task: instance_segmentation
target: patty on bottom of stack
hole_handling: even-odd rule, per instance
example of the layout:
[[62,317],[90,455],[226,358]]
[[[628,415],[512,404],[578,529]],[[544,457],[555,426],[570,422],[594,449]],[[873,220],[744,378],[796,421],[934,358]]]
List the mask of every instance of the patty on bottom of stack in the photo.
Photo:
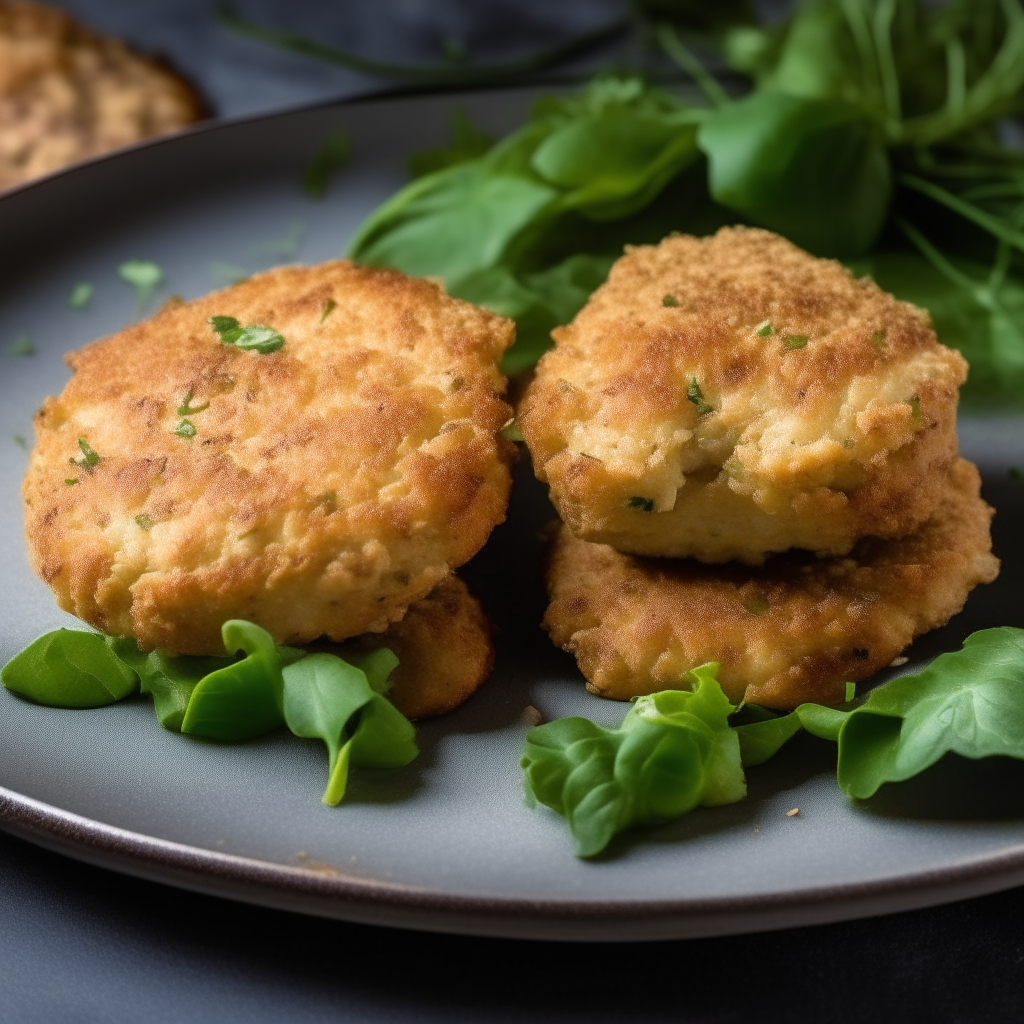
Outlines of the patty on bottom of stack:
[[776,709],[790,709],[808,700],[832,705],[844,700],[844,682],[863,680],[889,664],[916,636],[944,624],[961,609],[972,587],[995,580],[1000,564],[991,552],[990,521],[994,511],[979,497],[980,477],[974,465],[960,458],[953,464],[936,512],[912,534],[894,540],[862,539],[848,556],[821,559],[800,551],[776,555],[759,568],[736,564],[709,566],[694,561],[637,557],[576,538],[562,525],[554,539],[546,574],[550,603],[543,624],[557,645],[574,654],[593,694],[620,699],[681,686],[687,670],[709,661],[720,663],[719,682],[732,702],[742,699]]

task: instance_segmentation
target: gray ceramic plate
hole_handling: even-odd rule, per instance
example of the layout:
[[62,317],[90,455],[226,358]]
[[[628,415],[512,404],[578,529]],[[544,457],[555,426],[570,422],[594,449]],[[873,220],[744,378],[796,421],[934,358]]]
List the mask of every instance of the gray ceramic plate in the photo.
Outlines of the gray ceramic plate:
[[[836,789],[829,746],[805,737],[750,775],[750,798],[734,806],[696,812],[674,824],[623,838],[598,862],[576,860],[562,819],[524,805],[518,766],[525,706],[534,705],[548,718],[579,712],[611,725],[626,708],[585,695],[573,661],[553,648],[537,626],[542,609],[535,531],[550,514],[536,485],[521,472],[509,521],[465,572],[501,629],[498,669],[481,693],[455,714],[421,727],[422,755],[406,771],[358,775],[342,808],[326,809],[319,800],[327,772],[322,746],[280,734],[238,747],[204,743],[164,732],[142,698],[92,712],[39,708],[0,692],[0,825],[20,835],[87,861],[193,889],[301,911],[381,924],[537,938],[644,939],[755,930],[879,913],[990,891],[1024,882],[1024,780],[1019,764],[940,765],[925,777],[854,808]],[[407,152],[441,141],[452,98],[434,96],[349,103],[209,128],[102,159],[0,199],[3,244],[0,307],[0,664],[42,631],[73,624],[26,565],[18,489],[26,455],[13,437],[28,437],[33,409],[67,380],[62,353],[119,328],[135,316],[132,291],[115,274],[126,258],[153,259],[166,269],[166,293],[197,296],[241,273],[293,259],[312,262],[339,255],[362,216],[403,182]],[[1007,481],[1006,465],[1024,462],[1019,420],[963,422],[963,448],[985,471],[987,497],[1000,509],[995,539],[1006,566],[1001,581],[976,593],[963,614],[910,651],[916,661],[955,647],[974,628],[1019,621],[1023,550],[1010,524],[1021,522],[1024,489]],[[357,157],[321,203],[300,191],[301,170],[329,130],[350,130]],[[502,132],[522,119],[531,95],[509,92],[459,97],[481,123]],[[94,298],[84,311],[68,308],[69,291],[80,280],[94,284]],[[33,340],[35,355],[7,355],[7,347],[25,334]]]

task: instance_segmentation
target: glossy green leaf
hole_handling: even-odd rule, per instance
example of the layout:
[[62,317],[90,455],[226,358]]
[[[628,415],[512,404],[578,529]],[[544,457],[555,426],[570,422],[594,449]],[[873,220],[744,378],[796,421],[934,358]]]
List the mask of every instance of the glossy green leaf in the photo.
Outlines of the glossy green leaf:
[[770,759],[794,735],[801,729],[802,724],[800,719],[795,713],[776,715],[758,706],[747,705],[744,710],[747,716],[757,720],[734,726],[740,747],[742,767],[750,767],[759,765]]
[[245,658],[205,675],[192,692],[181,726],[181,732],[218,740],[238,741],[257,737],[283,724],[281,660],[270,634],[253,623],[242,620],[229,620],[223,624],[222,631],[225,647],[229,652],[245,651]]
[[222,315],[210,317],[209,321],[214,331],[220,335],[221,342],[243,350],[253,350],[265,355],[282,348],[286,340],[274,329],[265,325],[255,324],[243,327],[236,318]]
[[136,691],[140,682],[135,672],[121,661],[102,635],[85,631],[60,629],[41,636],[9,661],[0,672],[0,680],[8,690],[37,703],[55,707],[76,708],[100,707],[116,702]]
[[727,722],[733,708],[716,681],[717,665],[704,665],[687,675],[693,691],[672,690],[638,698],[618,729],[605,729],[582,718],[567,718],[529,730],[522,762],[528,785],[536,799],[566,816],[580,856],[591,856],[602,851],[615,833],[630,826],[668,821],[700,805],[718,805],[742,799],[746,791],[738,738]]
[[476,127],[470,119],[464,108],[456,107],[451,111],[449,119],[452,141],[450,145],[411,154],[407,161],[407,168],[411,178],[419,178],[461,163],[478,158],[486,153],[494,144],[493,137]]
[[891,194],[891,170],[883,136],[877,123],[853,105],[839,101],[802,98],[774,92],[762,91],[713,113],[699,127],[696,141],[709,160],[709,188],[714,199],[762,226],[778,232],[817,255],[854,256],[866,252],[878,237],[888,213]]

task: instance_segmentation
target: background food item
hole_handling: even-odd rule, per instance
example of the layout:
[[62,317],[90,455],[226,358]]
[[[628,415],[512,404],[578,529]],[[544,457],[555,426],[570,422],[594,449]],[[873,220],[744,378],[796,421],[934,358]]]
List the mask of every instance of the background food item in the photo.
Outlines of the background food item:
[[980,477],[973,465],[961,459],[954,463],[935,514],[911,536],[892,540],[864,539],[848,557],[825,559],[794,553],[774,556],[763,567],[703,566],[693,561],[638,558],[577,539],[563,526],[554,539],[547,575],[550,604],[543,623],[556,644],[574,653],[592,692],[620,700],[678,685],[690,669],[712,660],[720,663],[719,681],[731,701],[745,700],[775,708],[792,708],[808,700],[834,705],[844,699],[844,682],[865,679],[888,664],[915,636],[941,625],[961,609],[972,587],[995,579],[999,563],[992,554],[989,527],[992,511],[979,497]]
[[798,547],[832,555],[846,553],[860,536],[900,536],[927,519],[938,502],[946,471],[956,453],[956,393],[967,372],[963,357],[937,343],[926,313],[886,294],[869,280],[856,280],[838,262],[816,259],[769,231],[738,227],[701,239],[681,235],[627,252],[570,325],[555,331],[556,348],[543,357],[517,415],[539,478],[550,483],[552,502],[577,536],[633,553],[759,564],[767,553]]
[[445,714],[462,704],[482,685],[493,669],[494,653],[490,625],[479,603],[461,579],[452,575],[441,582],[429,595],[410,606],[404,617],[380,634],[368,634],[344,645],[341,654],[357,654],[387,647],[398,657],[398,664],[391,674],[387,697],[403,715],[414,720]]
[[55,8],[19,0],[0,0],[0,191],[75,162],[154,136],[176,131],[206,116],[206,105],[194,89],[166,64],[136,54],[120,41],[98,35]]
[[510,415],[497,362],[514,333],[511,322],[448,296],[434,283],[337,261],[313,267],[282,267],[193,302],[168,307],[156,316],[68,356],[76,373],[59,398],[46,400],[36,419],[37,441],[23,486],[31,562],[65,608],[104,632],[135,637],[142,649],[194,654],[221,653],[220,624],[242,616],[269,630],[278,643],[304,643],[325,635],[338,639],[383,629],[476,552],[505,513],[514,448],[497,434]]

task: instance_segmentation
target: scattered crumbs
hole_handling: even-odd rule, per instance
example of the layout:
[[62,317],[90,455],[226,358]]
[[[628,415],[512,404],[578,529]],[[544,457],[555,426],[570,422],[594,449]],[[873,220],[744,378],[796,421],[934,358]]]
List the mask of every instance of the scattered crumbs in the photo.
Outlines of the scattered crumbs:
[[1009,479],[1018,483],[1024,483],[1024,470],[1017,466],[1011,466],[1008,470],[1008,475]]
[[93,285],[88,282],[79,282],[72,287],[68,302],[69,306],[74,309],[82,309],[86,307],[92,298],[93,292]]
[[632,509],[644,512],[654,512],[655,503],[653,499],[640,496],[631,496],[627,502],[627,506]]
[[185,438],[192,438],[197,433],[197,429],[188,419],[182,419],[172,433],[178,436]]
[[760,830],[759,826],[755,824],[753,827],[753,831],[755,834],[759,834]]
[[324,305],[320,318],[321,325],[337,306],[337,302],[333,298],[329,298]]
[[845,702],[849,703],[855,699],[856,693],[856,682],[847,682],[845,685]]
[[794,350],[801,349],[807,345],[809,340],[807,336],[803,335],[788,335],[783,342],[784,348],[788,350]]
[[890,662],[889,667],[901,667],[909,662],[909,658],[905,656],[900,656],[895,658]]
[[886,335],[884,331],[878,331],[872,334],[871,344],[877,348],[883,348],[887,347]]
[[666,294],[662,300],[662,305],[666,307],[679,307],[679,302],[672,294]]
[[154,524],[152,519],[147,514],[141,514],[135,517],[135,522],[142,529],[147,531],[151,529]]
[[799,813],[799,808],[793,808],[786,812],[786,817],[796,817]]
[[221,261],[210,261],[209,266],[209,272],[212,279],[216,282],[226,282],[230,284],[238,284],[248,279],[250,273],[244,268]]
[[35,353],[34,345],[29,335],[25,334],[20,337],[11,344],[8,348],[8,354],[15,356],[29,356]]
[[532,705],[528,705],[523,711],[520,716],[520,722],[531,727],[539,725],[543,721],[543,717],[540,711]]
[[752,614],[758,616],[766,614],[770,609],[770,605],[767,599],[761,596],[755,595],[747,598],[743,601],[743,605],[746,610]]
[[767,319],[755,327],[754,332],[757,336],[764,337],[770,336],[773,332],[772,324]]
[[322,199],[326,193],[330,179],[335,172],[343,168],[351,161],[353,154],[351,138],[347,132],[339,130],[331,133],[327,136],[305,169],[303,180],[303,190],[311,199]]
[[18,434],[12,435],[12,439],[22,450],[27,452],[29,449],[28,443],[24,437]]

